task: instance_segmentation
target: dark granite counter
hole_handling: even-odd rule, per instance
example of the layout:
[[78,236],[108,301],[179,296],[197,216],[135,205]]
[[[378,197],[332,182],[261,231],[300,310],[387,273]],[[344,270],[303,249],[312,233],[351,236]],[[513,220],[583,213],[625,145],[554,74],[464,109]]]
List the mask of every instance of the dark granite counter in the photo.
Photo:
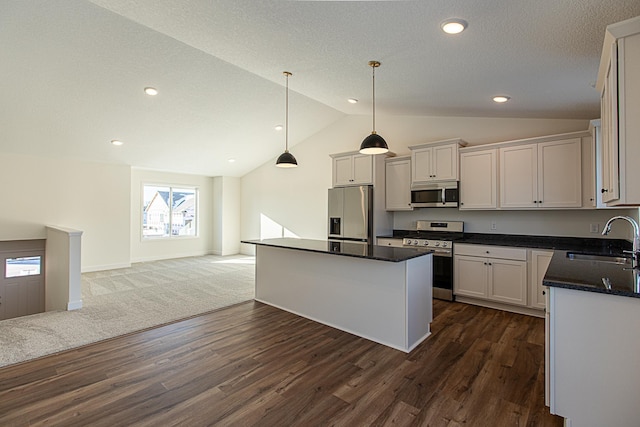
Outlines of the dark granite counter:
[[[630,264],[618,264],[608,261],[579,259],[568,257],[567,253],[578,253],[583,254],[627,257],[622,251],[632,249],[632,242],[621,239],[589,238],[549,236],[513,235],[476,233],[464,233],[463,237],[454,240],[454,253],[456,243],[461,243],[504,246],[554,250],[554,254],[543,281],[544,286],[560,287],[585,291],[640,298],[640,282],[638,269],[630,269]],[[378,236],[392,238],[425,238],[426,233],[413,230],[394,230],[393,236]]]
[[400,248],[386,246],[368,245],[358,243],[343,241],[312,240],[308,239],[285,238],[273,239],[241,241],[241,243],[251,244],[297,250],[368,259],[373,260],[392,262],[400,262],[430,254],[434,251],[425,251],[424,249]]
[[[589,238],[554,236],[541,236],[483,233],[464,233],[462,237],[454,240],[454,243],[461,243],[491,245],[519,247],[523,247],[535,249],[549,249],[586,252],[596,254],[622,254],[622,250],[630,250],[632,246],[631,242],[621,239]],[[412,230],[394,230],[392,235],[377,237],[396,238],[424,238],[428,234],[433,237],[432,232],[424,232]]]
[[624,296],[640,298],[640,281],[639,270],[630,268],[632,263],[622,264],[614,263],[612,257],[610,261],[583,259],[571,256],[572,252],[555,250],[543,282],[545,286],[557,287]]

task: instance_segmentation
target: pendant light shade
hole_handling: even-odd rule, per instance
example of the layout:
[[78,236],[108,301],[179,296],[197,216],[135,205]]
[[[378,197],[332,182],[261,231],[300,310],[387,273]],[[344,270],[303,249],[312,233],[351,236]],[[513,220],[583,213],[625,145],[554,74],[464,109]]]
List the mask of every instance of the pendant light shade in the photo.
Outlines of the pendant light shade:
[[379,61],[369,61],[368,65],[373,68],[372,69],[373,107],[373,120],[372,133],[363,140],[360,147],[360,153],[373,155],[385,153],[389,151],[386,141],[379,135],[375,132],[375,69],[381,65]]
[[297,162],[294,156],[289,152],[288,147],[288,91],[289,93],[288,84],[288,78],[293,74],[285,70],[283,73],[286,79],[286,104],[285,125],[285,152],[279,156],[276,162],[276,167],[287,168],[293,168],[298,166]]

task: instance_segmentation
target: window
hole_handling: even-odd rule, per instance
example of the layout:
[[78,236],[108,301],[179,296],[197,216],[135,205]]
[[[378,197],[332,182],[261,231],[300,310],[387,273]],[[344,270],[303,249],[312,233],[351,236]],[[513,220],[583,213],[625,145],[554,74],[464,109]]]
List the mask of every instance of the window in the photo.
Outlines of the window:
[[143,238],[165,238],[189,236],[197,236],[197,216],[198,192],[196,188],[191,188],[151,185],[143,185],[143,203],[142,230]]
[[41,272],[41,256],[32,256],[30,257],[7,258],[5,262],[5,278],[9,278],[22,276],[39,275]]

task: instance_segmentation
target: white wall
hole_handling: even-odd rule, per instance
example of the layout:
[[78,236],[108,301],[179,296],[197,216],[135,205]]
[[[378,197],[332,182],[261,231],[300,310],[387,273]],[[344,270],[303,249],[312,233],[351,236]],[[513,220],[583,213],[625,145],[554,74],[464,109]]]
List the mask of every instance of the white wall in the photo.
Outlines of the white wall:
[[[601,232],[606,221],[614,215],[624,215],[631,216],[637,219],[639,211],[635,208],[630,209],[551,211],[463,211],[447,208],[422,208],[407,212],[395,212],[394,217],[394,229],[401,230],[414,230],[416,226],[416,220],[444,219],[449,220],[464,221],[465,232],[482,233],[513,234],[520,234],[601,238]],[[612,225],[612,229],[608,237],[615,238],[631,239],[633,231],[629,223],[617,222]],[[597,224],[599,232],[595,233],[590,232],[590,224]],[[491,224],[494,220],[496,224],[496,230],[491,230]]]
[[128,266],[130,261],[129,232],[130,167],[110,165],[67,159],[55,159],[33,156],[2,153],[0,157],[0,180],[3,184],[2,197],[3,202],[0,211],[0,240],[42,239],[46,238],[45,226],[52,225],[82,230],[82,270],[87,271]]
[[[131,262],[138,262],[192,256],[199,256],[212,253],[214,203],[213,178],[203,176],[152,171],[133,168],[131,172],[130,199],[127,204],[130,208],[130,223],[131,233],[127,237],[131,250]],[[143,202],[142,197],[142,189],[144,184],[153,184],[192,187],[197,187],[199,191],[198,224],[198,237],[184,237],[169,239],[142,239],[142,230],[141,226]]]
[[[282,169],[275,167],[275,158],[242,178],[241,239],[252,239],[277,236],[278,232],[285,233],[290,232],[303,238],[326,239],[327,190],[331,185],[331,160],[328,154],[352,151],[357,151],[361,142],[371,131],[371,118],[367,116],[348,116],[290,149],[298,161],[299,167],[294,169]],[[377,130],[396,154],[408,154],[410,145],[459,137],[474,145],[568,132],[586,130],[589,124],[587,120],[517,119],[450,117],[420,117],[396,116],[392,117],[377,117]],[[251,245],[242,245],[242,253],[254,253]]]
[[213,237],[213,253],[217,255],[228,255],[240,253],[240,194],[241,192],[240,179],[233,177],[215,177],[213,185],[213,195],[214,199],[213,204],[214,211],[213,216],[214,220]]

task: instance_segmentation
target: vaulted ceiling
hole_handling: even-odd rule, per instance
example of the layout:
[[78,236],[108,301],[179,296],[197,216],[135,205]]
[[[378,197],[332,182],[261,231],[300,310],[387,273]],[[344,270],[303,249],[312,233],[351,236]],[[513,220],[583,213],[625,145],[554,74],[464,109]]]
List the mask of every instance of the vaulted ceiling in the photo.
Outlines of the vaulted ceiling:
[[[72,158],[195,174],[240,176],[281,153],[285,135],[273,127],[284,123],[285,95],[283,71],[290,71],[290,146],[299,142],[347,115],[371,115],[371,59],[383,63],[376,71],[376,115],[517,117],[590,119],[599,117],[599,97],[594,88],[606,25],[640,15],[639,0],[480,0],[352,1],[212,0],[0,0],[0,151]],[[470,24],[464,33],[450,37],[440,30],[440,23],[447,18],[463,18]],[[494,94],[507,94],[512,100],[499,106],[490,99]],[[159,89],[159,95],[151,98],[142,92],[147,85]],[[112,139],[123,140],[123,147],[111,146]],[[348,97],[360,100],[356,105],[347,102]]]

